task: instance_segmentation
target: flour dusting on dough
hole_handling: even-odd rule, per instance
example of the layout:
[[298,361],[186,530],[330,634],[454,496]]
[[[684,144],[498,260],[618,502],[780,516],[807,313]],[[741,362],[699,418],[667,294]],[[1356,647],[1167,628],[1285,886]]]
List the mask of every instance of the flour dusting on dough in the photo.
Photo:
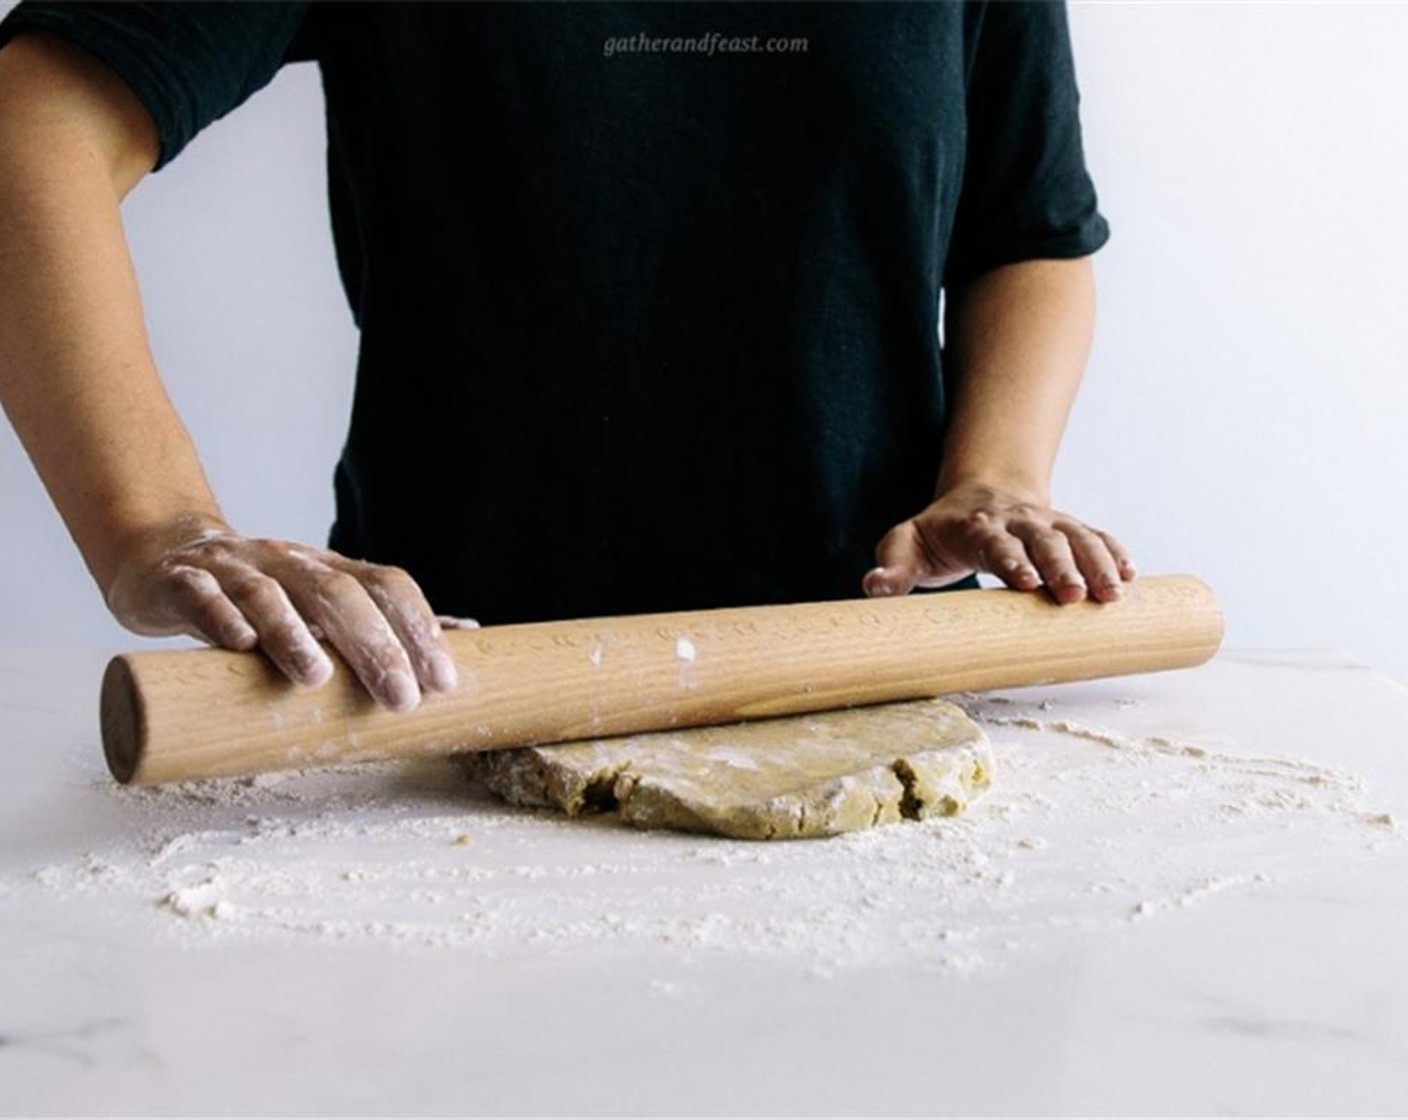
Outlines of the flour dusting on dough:
[[955,815],[988,786],[993,763],[985,734],[961,710],[943,700],[926,700],[694,729],[683,733],[653,733],[576,743],[473,753],[463,759],[468,772],[495,793],[516,805],[557,808],[570,816],[613,809],[622,820],[643,828],[669,828],[757,840],[815,838],[912,819]]

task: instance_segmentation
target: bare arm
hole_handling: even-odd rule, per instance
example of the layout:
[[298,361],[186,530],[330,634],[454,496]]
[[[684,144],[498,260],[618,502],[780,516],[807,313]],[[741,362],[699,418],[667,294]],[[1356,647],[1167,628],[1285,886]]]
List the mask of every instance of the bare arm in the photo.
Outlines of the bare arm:
[[1088,359],[1094,323],[1094,283],[1089,257],[1071,261],[1041,260],[1006,266],[982,275],[954,294],[946,313],[947,356],[955,368],[956,397],[939,480],[940,492],[967,483],[1001,484],[1045,501],[1059,444]]
[[117,204],[156,162],[157,138],[151,119],[118,78],[78,48],[38,35],[25,35],[0,52],[0,273],[0,394],[7,413],[100,587],[107,588],[116,573],[124,539],[147,524],[182,513],[220,517],[188,435],[171,409],[152,362]]
[[890,532],[877,550],[877,567],[864,578],[867,595],[902,594],[917,586],[941,586],[977,571],[990,571],[1014,587],[1030,591],[1045,584],[1059,602],[1118,598],[1121,582],[1135,575],[1129,555],[1116,539],[1050,507],[1050,479],[1057,451],[1088,357],[1094,321],[1094,280],[1089,257],[1072,260],[1033,260],[993,269],[950,296],[946,321],[947,350],[956,391],[934,503]]
[[148,634],[187,632],[234,649],[262,648],[293,681],[318,685],[331,673],[331,664],[314,639],[314,628],[328,636],[381,703],[394,708],[411,707],[419,697],[418,685],[453,687],[455,675],[429,607],[406,574],[296,545],[240,537],[224,522],[192,443],[161,384],[148,347],[138,291],[119,213],[120,200],[156,165],[158,140],[153,120],[124,83],[95,58],[58,37],[32,33],[19,36],[0,52],[0,401],[114,614],[129,628]]

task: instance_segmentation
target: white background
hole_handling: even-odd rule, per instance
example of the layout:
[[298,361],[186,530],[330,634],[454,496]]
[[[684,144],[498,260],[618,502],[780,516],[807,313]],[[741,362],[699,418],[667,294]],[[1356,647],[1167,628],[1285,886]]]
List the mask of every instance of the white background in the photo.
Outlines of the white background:
[[[1101,294],[1097,343],[1056,479],[1057,504],[1124,537],[1145,572],[1197,572],[1221,593],[1232,645],[1338,647],[1408,681],[1408,600],[1397,569],[1408,546],[1408,281],[1408,220],[1408,74],[1400,53],[1408,37],[1408,6],[1074,4],[1071,15],[1083,100],[1087,155],[1114,237],[1096,259]],[[300,64],[199,137],[173,165],[142,184],[124,206],[156,356],[177,405],[193,431],[228,517],[248,532],[323,542],[332,515],[331,474],[348,415],[356,337],[334,270],[324,197],[322,108],[316,67]],[[111,621],[11,431],[0,425],[0,645],[129,647],[137,643]]]

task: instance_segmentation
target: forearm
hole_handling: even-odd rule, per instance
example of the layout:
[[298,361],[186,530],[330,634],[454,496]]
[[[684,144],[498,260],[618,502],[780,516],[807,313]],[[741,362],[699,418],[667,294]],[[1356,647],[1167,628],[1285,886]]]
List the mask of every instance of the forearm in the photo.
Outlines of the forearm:
[[431,606],[407,572],[288,542],[244,537],[225,526],[192,445],[157,376],[147,342],[138,291],[119,213],[120,200],[155,164],[159,146],[154,121],[119,77],[80,49],[48,35],[22,35],[0,52],[0,399],[118,621],[141,634],[189,634],[230,649],[261,649],[292,682],[314,686],[329,680],[335,667],[317,639],[329,642],[376,700],[393,711],[413,707],[425,689],[456,688],[456,669]]
[[1094,319],[1094,282],[1090,258],[1071,260],[1035,260],[1005,266],[979,276],[964,288],[948,293],[945,321],[945,358],[954,394],[938,487],[940,493],[968,484],[996,485],[1028,495],[1041,504],[1048,504],[1051,472],[1090,349]]
[[219,514],[191,442],[160,384],[147,344],[138,292],[119,213],[121,194],[141,173],[83,101],[91,89],[46,78],[37,52],[21,51],[21,39],[0,54],[0,401],[100,587],[108,587],[125,540],[141,529],[185,513]]

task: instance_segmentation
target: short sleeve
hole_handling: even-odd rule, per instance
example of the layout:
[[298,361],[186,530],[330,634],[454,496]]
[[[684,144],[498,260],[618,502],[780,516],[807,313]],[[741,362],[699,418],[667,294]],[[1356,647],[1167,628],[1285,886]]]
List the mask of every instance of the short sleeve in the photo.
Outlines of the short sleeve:
[[980,11],[968,78],[965,166],[945,271],[945,285],[962,282],[990,269],[1023,260],[1045,258],[1069,259],[1093,253],[1108,240],[1108,225],[1098,209],[1095,189],[1085,166],[1078,109],[1079,103],[1065,4],[1051,0],[994,0]]
[[160,140],[159,169],[171,161],[201,129],[233,109],[269,82],[280,68],[306,14],[307,3],[265,2],[214,3],[161,0],[146,2],[24,0],[0,22],[0,48],[23,31],[45,31],[64,37],[92,53],[124,80],[154,119]]

